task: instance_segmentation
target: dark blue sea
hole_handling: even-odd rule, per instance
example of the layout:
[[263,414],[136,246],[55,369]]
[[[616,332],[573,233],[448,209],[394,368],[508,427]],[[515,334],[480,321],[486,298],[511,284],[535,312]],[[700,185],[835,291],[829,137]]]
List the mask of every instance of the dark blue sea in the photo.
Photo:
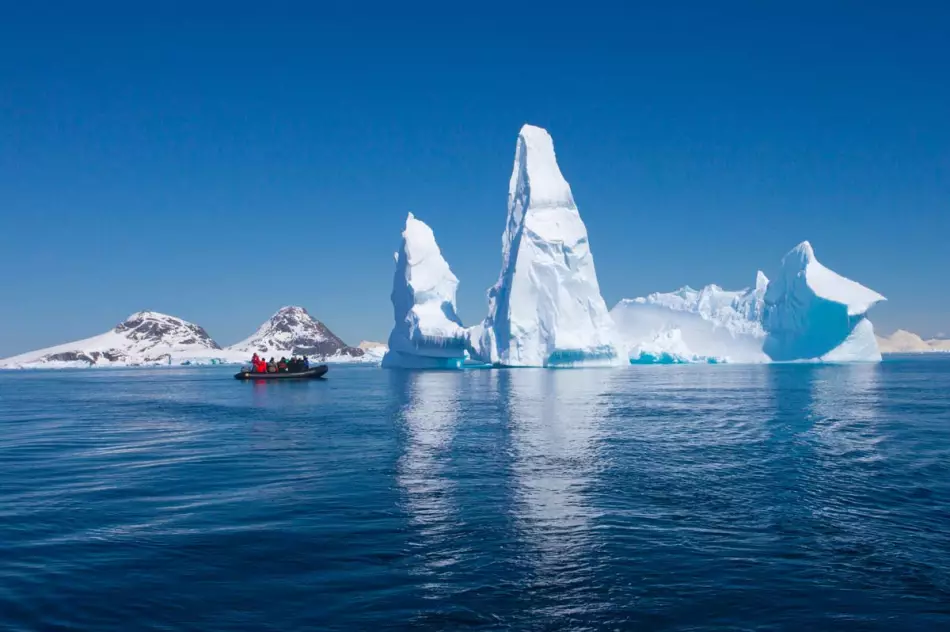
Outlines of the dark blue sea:
[[596,370],[473,370],[458,372],[392,372],[370,367],[333,367],[325,381],[252,384],[232,380],[233,368],[3,372],[0,376],[0,630],[681,630],[726,629],[814,630],[950,630],[950,358],[918,357],[856,366],[659,366]]

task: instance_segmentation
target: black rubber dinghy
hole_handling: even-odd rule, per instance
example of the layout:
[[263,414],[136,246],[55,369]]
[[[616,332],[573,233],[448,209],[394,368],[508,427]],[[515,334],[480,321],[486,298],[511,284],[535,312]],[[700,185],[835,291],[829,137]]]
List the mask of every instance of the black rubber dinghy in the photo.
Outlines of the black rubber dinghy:
[[234,375],[235,379],[242,380],[283,380],[306,379],[314,379],[323,377],[328,371],[327,365],[320,365],[304,371],[292,372],[261,373],[242,371]]

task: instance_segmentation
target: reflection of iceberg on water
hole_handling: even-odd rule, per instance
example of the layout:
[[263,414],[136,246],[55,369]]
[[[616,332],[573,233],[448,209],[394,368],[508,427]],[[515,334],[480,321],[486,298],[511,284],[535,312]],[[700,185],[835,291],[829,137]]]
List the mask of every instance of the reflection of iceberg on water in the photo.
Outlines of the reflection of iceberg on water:
[[[809,408],[814,425],[812,431],[818,439],[821,453],[833,465],[840,466],[847,460],[868,461],[880,458],[878,445],[883,439],[877,424],[882,417],[880,409],[879,394],[880,367],[874,364],[856,363],[841,367],[814,366],[811,382],[811,403]],[[849,470],[849,476],[856,475],[854,470]]]
[[455,431],[459,411],[460,373],[419,373],[405,373],[409,398],[400,415],[404,425],[405,443],[403,453],[398,462],[396,481],[405,494],[407,509],[411,524],[418,530],[419,546],[429,551],[422,557],[424,570],[434,572],[454,561],[442,546],[455,522],[457,511],[451,500],[452,479],[445,471],[448,453]]
[[526,370],[507,372],[509,419],[514,460],[512,468],[516,483],[516,518],[519,529],[528,546],[538,552],[535,569],[542,581],[568,584],[580,569],[588,567],[596,553],[594,522],[597,514],[588,496],[589,489],[595,484],[595,471],[603,465],[599,452],[600,425],[605,413],[600,395],[608,386],[603,374],[591,372],[555,372]]

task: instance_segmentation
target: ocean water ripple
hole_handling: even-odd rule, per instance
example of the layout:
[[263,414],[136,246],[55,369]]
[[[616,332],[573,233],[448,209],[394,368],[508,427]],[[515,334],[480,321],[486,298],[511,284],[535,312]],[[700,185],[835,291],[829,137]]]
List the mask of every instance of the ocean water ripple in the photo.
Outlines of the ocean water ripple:
[[673,366],[574,371],[480,370],[457,372],[401,372],[362,367],[335,367],[326,382],[236,383],[225,368],[0,373],[0,628],[7,630],[70,629],[122,630],[457,629],[941,629],[950,627],[950,360],[918,357],[874,365]]

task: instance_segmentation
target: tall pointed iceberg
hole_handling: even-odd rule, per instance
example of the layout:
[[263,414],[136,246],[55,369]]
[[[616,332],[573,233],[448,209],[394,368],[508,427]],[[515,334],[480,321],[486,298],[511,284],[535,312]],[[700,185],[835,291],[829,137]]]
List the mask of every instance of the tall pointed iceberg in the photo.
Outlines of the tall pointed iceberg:
[[458,281],[440,251],[431,228],[409,213],[407,218],[400,249],[396,254],[396,266],[391,297],[393,305],[395,323],[389,338],[389,350],[383,358],[382,366],[388,368],[460,368],[464,359],[467,340],[467,333],[456,313],[456,293]]
[[545,366],[615,364],[627,362],[616,346],[613,322],[600,292],[585,225],[581,219],[570,189],[557,164],[552,138],[545,129],[526,124],[520,131],[509,188],[507,224],[503,236],[503,265],[498,281],[489,291],[489,316],[470,331],[472,354],[482,361],[505,366]]
[[767,335],[764,346],[765,353],[774,361],[813,360],[833,362],[880,361],[881,356],[867,312],[877,303],[886,300],[882,295],[836,273],[818,262],[811,244],[805,240],[783,257],[781,274],[770,282],[764,298],[765,304],[764,324]]

